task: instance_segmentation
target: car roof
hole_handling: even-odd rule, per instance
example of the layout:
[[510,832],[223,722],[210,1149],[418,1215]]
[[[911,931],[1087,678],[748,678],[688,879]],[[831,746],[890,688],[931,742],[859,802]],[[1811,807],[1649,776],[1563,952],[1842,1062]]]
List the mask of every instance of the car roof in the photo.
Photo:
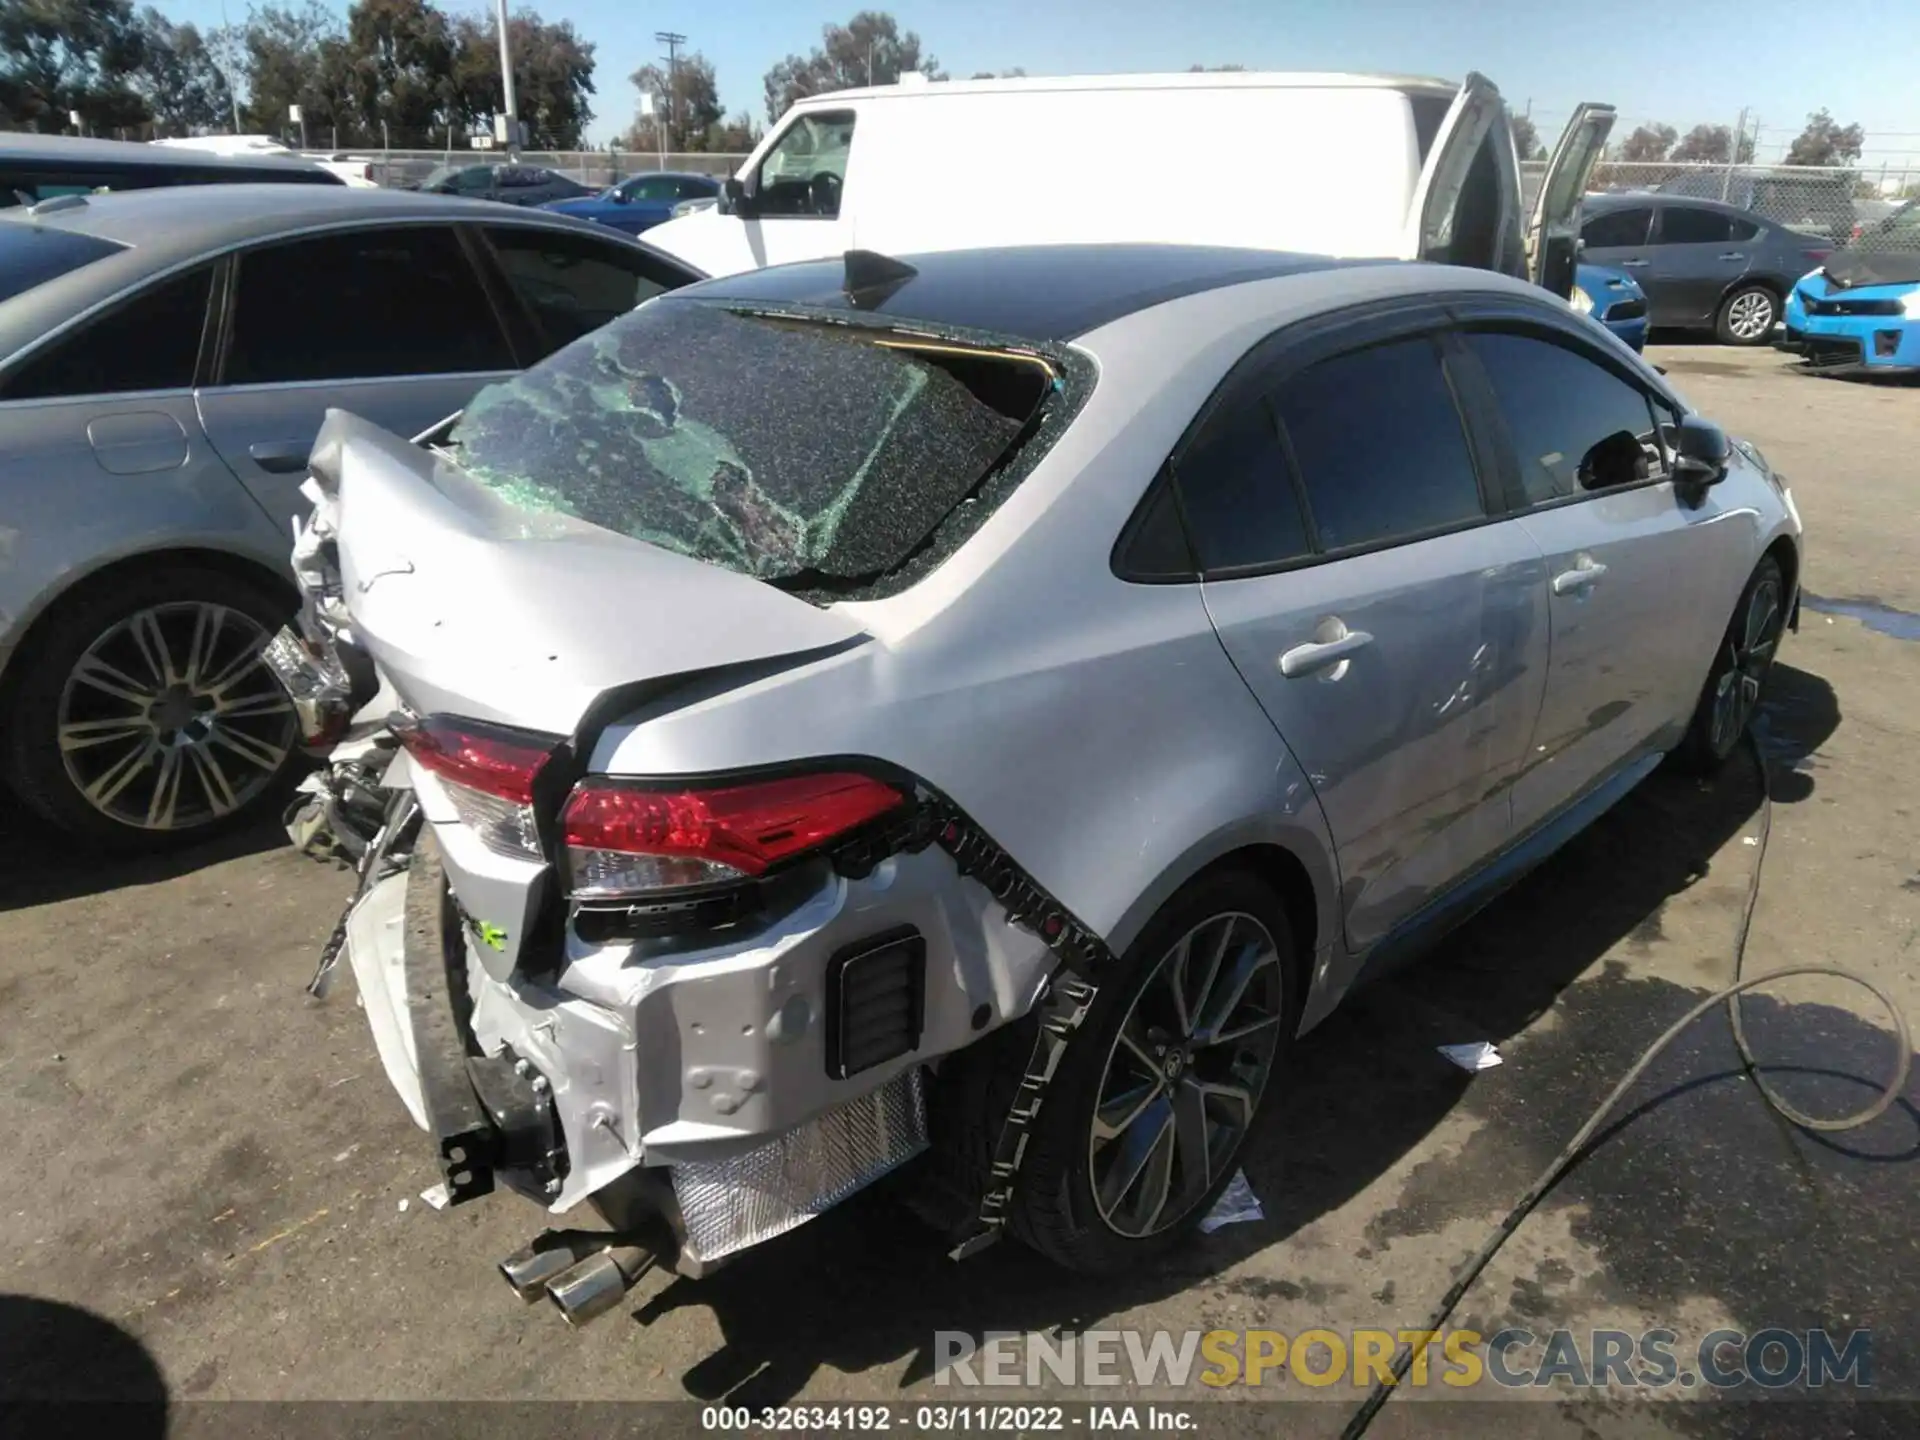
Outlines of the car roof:
[[856,251],[834,259],[796,263],[710,280],[678,292],[681,298],[778,306],[792,305],[884,316],[894,320],[993,332],[1033,342],[1064,342],[1135,312],[1185,296],[1228,285],[1328,269],[1393,263],[1221,247],[1137,244],[1004,247],[891,257]]
[[1434,77],[1341,72],[1205,71],[1156,73],[1017,77],[975,80],[907,82],[850,89],[806,97],[793,103],[792,111],[833,109],[848,103],[896,100],[920,96],[945,96],[1018,92],[1206,89],[1378,89],[1451,98],[1460,90],[1458,83]]
[[1683,205],[1692,208],[1703,208],[1746,219],[1766,219],[1750,210],[1715,199],[1665,191],[1637,190],[1621,192],[1609,192],[1583,197],[1582,208],[1599,210],[1632,207]]
[[640,241],[582,219],[479,200],[395,190],[263,183],[178,186],[125,191],[0,210],[0,225],[25,225],[99,238],[126,248],[0,303],[0,360],[15,354],[46,330],[164,272],[246,245],[315,230],[362,225],[463,222],[573,229],[601,241],[646,248]]
[[231,168],[238,174],[265,168],[316,170],[312,162],[297,155],[264,152],[223,152],[203,148],[17,132],[0,132],[0,162],[28,160],[69,164],[79,167],[107,165],[151,169],[177,170],[185,166],[212,170]]

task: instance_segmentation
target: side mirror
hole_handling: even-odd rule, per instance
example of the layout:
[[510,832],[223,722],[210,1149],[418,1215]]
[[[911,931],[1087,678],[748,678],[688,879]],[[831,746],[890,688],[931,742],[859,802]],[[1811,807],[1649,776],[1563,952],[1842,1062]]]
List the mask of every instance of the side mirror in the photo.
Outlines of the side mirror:
[[1676,457],[1674,467],[1674,482],[1680,491],[1698,494],[1725,479],[1733,449],[1725,433],[1716,425],[1697,416],[1682,417],[1675,432]]
[[745,183],[735,177],[729,177],[723,182],[720,208],[725,213],[748,219],[755,218],[757,211],[755,198]]

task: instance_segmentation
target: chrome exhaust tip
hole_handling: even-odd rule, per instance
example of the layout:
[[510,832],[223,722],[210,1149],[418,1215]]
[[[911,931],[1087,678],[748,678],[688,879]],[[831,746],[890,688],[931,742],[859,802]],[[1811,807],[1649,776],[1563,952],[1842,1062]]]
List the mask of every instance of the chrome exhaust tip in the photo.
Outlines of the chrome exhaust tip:
[[657,1258],[653,1250],[631,1245],[612,1245],[568,1268],[546,1284],[546,1292],[571,1327],[580,1328],[615,1307]]
[[500,1273],[522,1301],[531,1305],[547,1293],[548,1284],[584,1259],[606,1249],[615,1237],[605,1232],[548,1230],[499,1264]]

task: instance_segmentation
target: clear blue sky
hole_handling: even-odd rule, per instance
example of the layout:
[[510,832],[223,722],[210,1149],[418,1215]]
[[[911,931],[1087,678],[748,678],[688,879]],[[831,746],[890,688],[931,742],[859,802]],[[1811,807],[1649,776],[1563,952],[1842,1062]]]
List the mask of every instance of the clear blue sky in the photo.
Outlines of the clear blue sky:
[[[888,8],[953,75],[1023,66],[1031,74],[1182,70],[1193,64],[1239,63],[1256,69],[1337,69],[1459,76],[1474,68],[1493,78],[1517,109],[1531,100],[1534,117],[1548,143],[1575,101],[1593,99],[1618,105],[1626,129],[1651,118],[1685,129],[1702,121],[1731,125],[1744,105],[1759,112],[1762,159],[1776,158],[1812,110],[1822,107],[1868,131],[1865,163],[1920,164],[1920,0],[1853,0],[1841,10],[1796,0],[1594,0],[1577,6],[1560,0],[1459,0],[1453,4],[1401,0],[1030,0],[902,0]],[[818,0],[735,0],[713,5],[684,0],[541,0],[534,6],[549,19],[568,19],[597,49],[594,139],[603,142],[626,127],[633,111],[629,73],[656,57],[655,30],[678,30],[716,66],[722,102],[764,121],[762,74],[788,53],[805,53],[818,42],[822,24],[851,18],[859,0],[837,13]],[[222,0],[160,0],[169,18],[219,25]],[[441,0],[449,11],[486,9],[483,0]],[[247,0],[224,0],[234,20],[242,17]]]

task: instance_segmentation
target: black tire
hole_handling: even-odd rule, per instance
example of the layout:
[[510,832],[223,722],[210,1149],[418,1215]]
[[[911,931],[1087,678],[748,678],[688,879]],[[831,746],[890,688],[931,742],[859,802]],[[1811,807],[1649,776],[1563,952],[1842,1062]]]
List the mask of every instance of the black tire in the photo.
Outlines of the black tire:
[[[1721,768],[1737,747],[1761,701],[1785,624],[1787,598],[1783,572],[1776,558],[1763,555],[1741,596],[1715,654],[1687,731],[1675,758],[1695,774],[1711,775]],[[1748,639],[1754,624],[1756,600],[1764,611],[1766,594],[1773,596],[1774,615],[1762,625],[1764,653],[1755,656]],[[1747,693],[1737,725],[1720,716],[1727,689],[1744,685]],[[1741,678],[1733,675],[1736,665],[1741,668]]]
[[1770,343],[1775,325],[1780,317],[1780,298],[1770,287],[1758,284],[1736,286],[1723,300],[1715,315],[1714,330],[1719,343],[1730,346],[1753,347]]
[[[1068,1269],[1088,1273],[1111,1273],[1148,1260],[1174,1245],[1197,1225],[1233,1176],[1246,1138],[1257,1123],[1268,1080],[1281,1068],[1296,1023],[1296,962],[1285,907],[1269,887],[1245,871],[1221,870],[1197,878],[1163,907],[1120,961],[1116,978],[1104,985],[1058,1069],[1029,1137],[1010,1216],[1012,1233],[1043,1255]],[[1096,1200],[1092,1126],[1110,1056],[1116,1053],[1121,1029],[1142,994],[1165,974],[1161,962],[1182,939],[1213,916],[1250,916],[1262,927],[1274,950],[1273,997],[1272,1049],[1243,1127],[1207,1166],[1210,1183],[1182,1185],[1189,1198],[1152,1233],[1124,1234],[1105,1218]],[[1263,961],[1260,982],[1264,991],[1268,979]]]
[[[229,696],[265,713],[231,721],[225,733],[256,742],[258,755],[285,751],[273,765],[242,761],[237,750],[220,770],[226,794],[189,753],[176,756],[177,777],[166,781],[163,759],[141,767],[112,797],[106,794],[117,775],[95,784],[108,808],[88,799],[60,741],[69,679],[95,645],[124,643],[111,637],[124,622],[147,611],[161,616],[169,658],[180,648],[181,626],[191,626],[198,606],[221,607],[206,650],[207,679],[213,680],[274,632],[293,614],[293,599],[263,584],[200,565],[162,566],[88,586],[58,604],[37,626],[8,681],[0,756],[18,797],[53,825],[82,842],[118,850],[156,850],[190,844],[255,820],[281,806],[300,763],[297,726],[289,708],[284,724],[270,708],[278,690],[263,667],[242,671],[244,682],[226,680],[217,699],[182,685],[179,702],[196,734],[211,733],[207,716]],[[112,717],[84,723],[137,729],[132,701],[75,688],[69,720],[93,703],[109,707]],[[148,782],[154,795],[170,782],[176,799],[165,808],[149,803],[147,817],[127,816]],[[113,739],[88,747],[110,755],[131,754],[141,741]],[[76,750],[73,764],[83,777],[98,760]],[[179,674],[198,673],[195,654],[178,659]],[[188,648],[198,651],[201,632],[188,630]],[[145,685],[151,671],[130,672]]]

